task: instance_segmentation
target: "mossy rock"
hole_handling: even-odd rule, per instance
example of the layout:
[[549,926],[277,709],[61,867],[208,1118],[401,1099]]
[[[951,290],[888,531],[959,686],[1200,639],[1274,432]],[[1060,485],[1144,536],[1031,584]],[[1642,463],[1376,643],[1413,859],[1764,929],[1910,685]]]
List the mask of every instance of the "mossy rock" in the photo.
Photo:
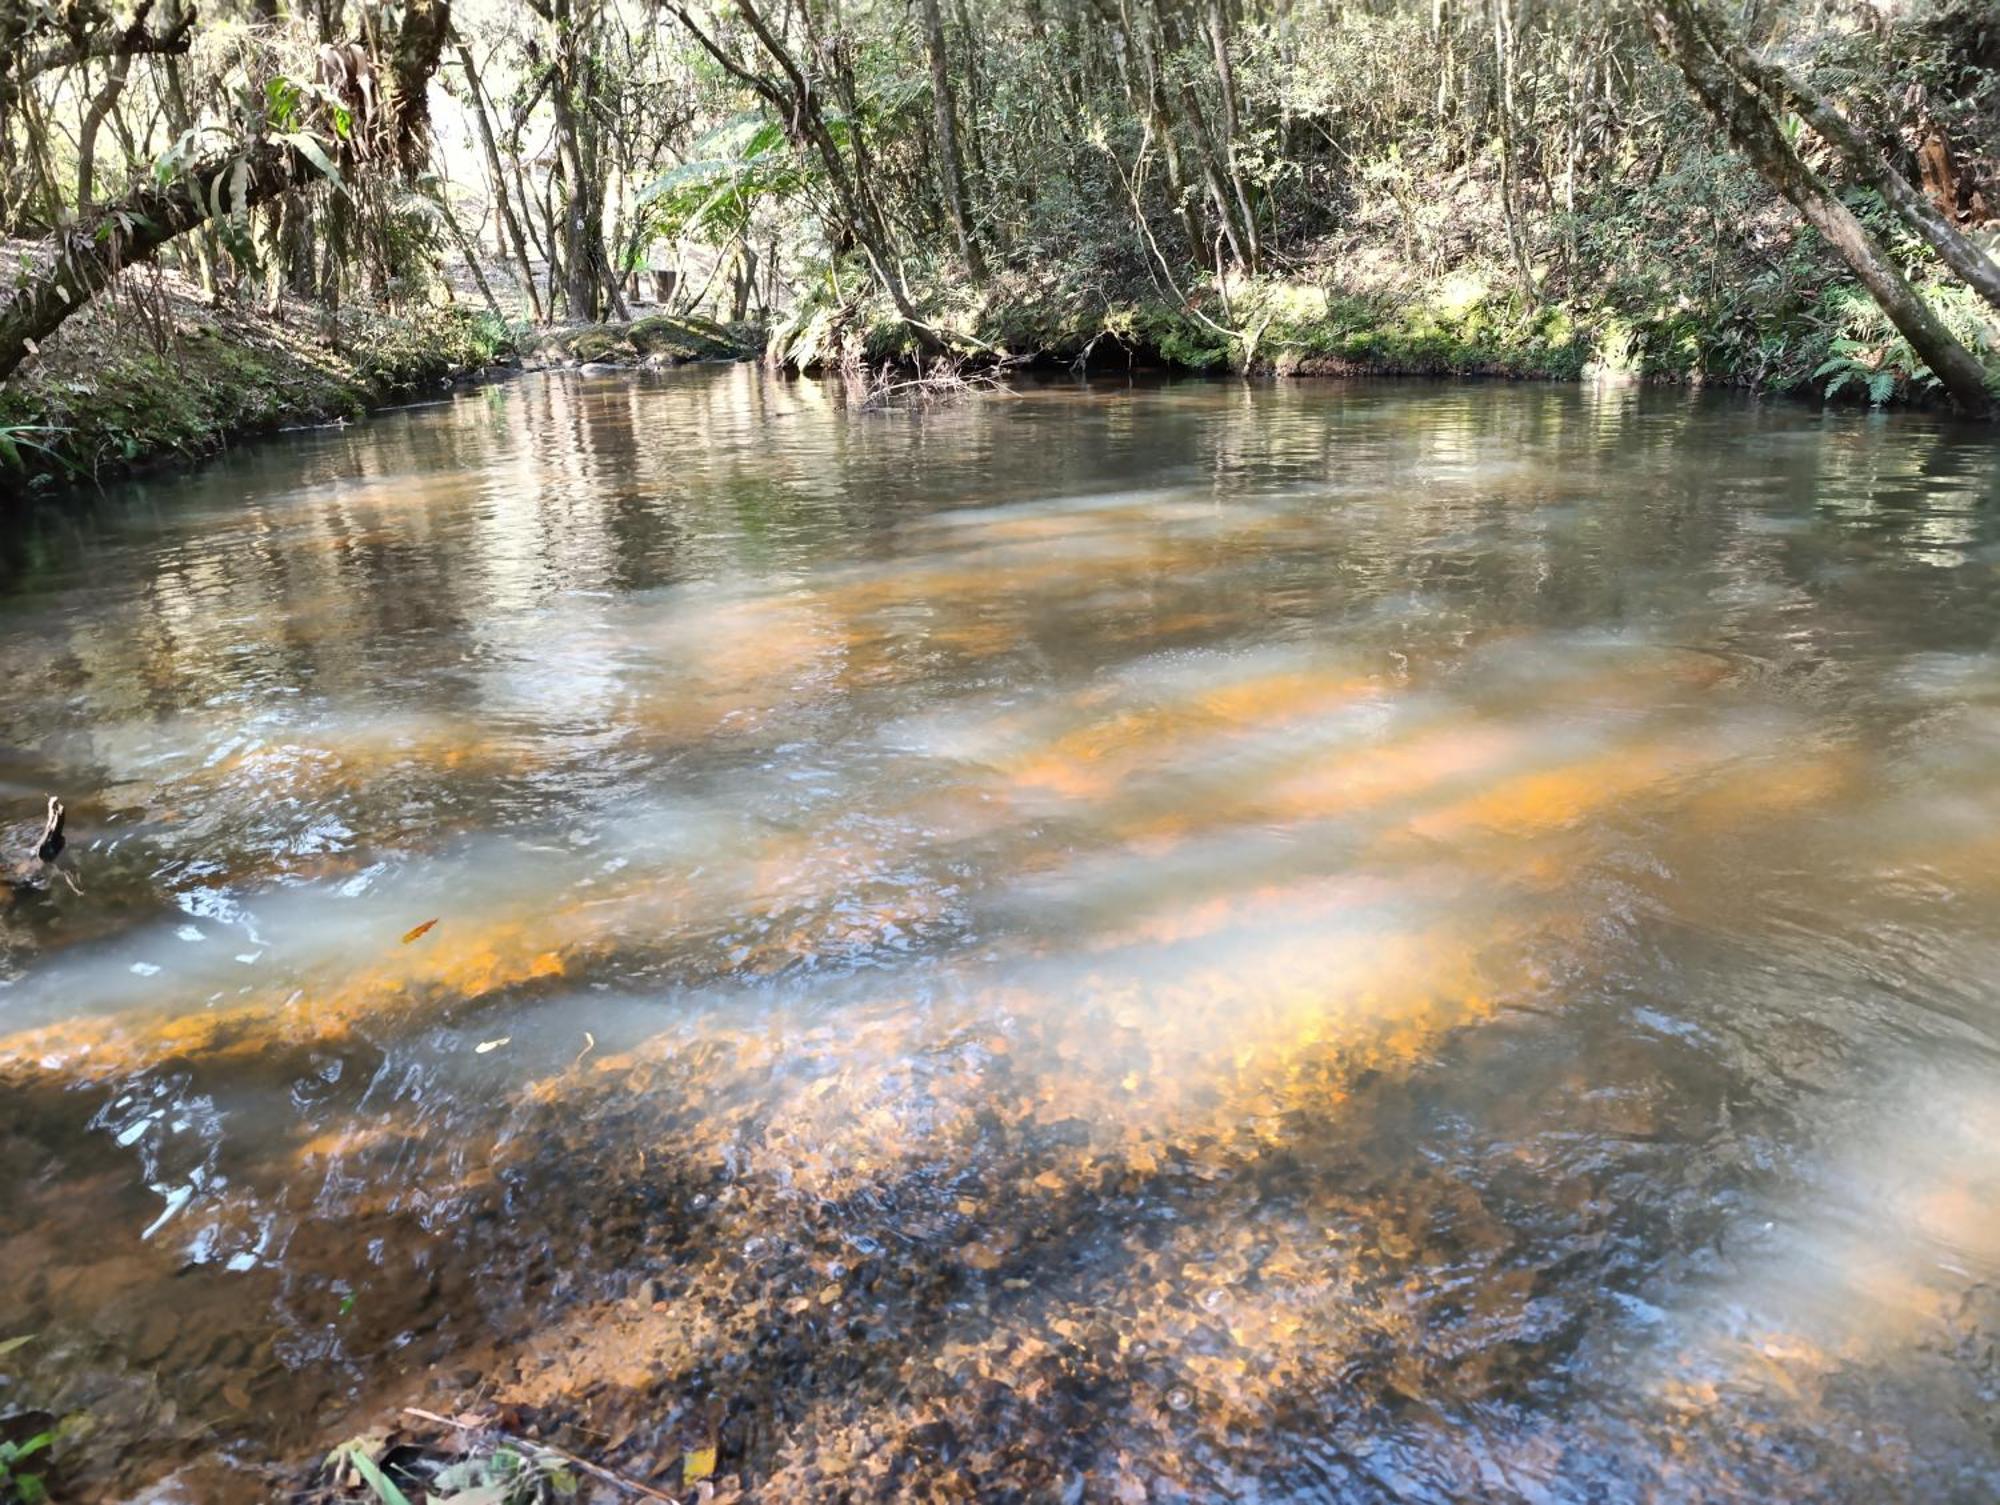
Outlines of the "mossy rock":
[[634,342],[620,330],[600,327],[584,330],[572,338],[568,347],[570,356],[580,363],[629,363],[637,358],[639,351]]
[[639,354],[683,361],[738,356],[744,347],[727,329],[706,319],[657,314],[634,321],[625,331],[625,337]]

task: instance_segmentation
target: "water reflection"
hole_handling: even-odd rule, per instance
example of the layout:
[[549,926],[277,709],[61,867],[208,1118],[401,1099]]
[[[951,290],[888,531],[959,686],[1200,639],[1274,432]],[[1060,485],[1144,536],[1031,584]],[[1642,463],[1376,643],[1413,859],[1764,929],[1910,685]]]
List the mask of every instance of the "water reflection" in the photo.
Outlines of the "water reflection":
[[1416,386],[1042,388],[918,417],[852,414],[819,390],[734,369],[652,380],[552,378],[241,453],[189,480],[136,486],[24,535],[0,641],[0,794],[28,826],[43,788],[68,797],[84,892],[21,896],[0,920],[0,1310],[37,1340],[1,1358],[0,1407],[90,1418],[66,1450],[83,1493],[116,1496],[177,1470],[188,1498],[269,1498],[301,1458],[395,1406],[494,1395],[622,1470],[671,1483],[683,1448],[712,1434],[747,1487],[774,1498],[1018,1492],[1058,1498],[1973,1498],[2000,1479],[1994,1440],[1996,1017],[1994,537],[2000,451],[1960,432],[1670,395]]

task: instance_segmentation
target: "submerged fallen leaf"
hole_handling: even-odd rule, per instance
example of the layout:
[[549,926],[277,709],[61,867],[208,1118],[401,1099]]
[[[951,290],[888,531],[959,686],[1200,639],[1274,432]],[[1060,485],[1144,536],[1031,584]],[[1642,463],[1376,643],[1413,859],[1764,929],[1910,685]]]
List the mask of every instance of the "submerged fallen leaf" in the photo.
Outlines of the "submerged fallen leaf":
[[0,1341],[0,1356],[10,1353],[33,1341],[35,1334],[23,1334]]
[[402,944],[409,944],[419,939],[428,932],[440,921],[435,917],[416,926],[407,932],[402,938]]
[[510,1043],[512,1037],[500,1037],[495,1039],[479,1043],[475,1048],[476,1053],[484,1054]]
[[252,1405],[251,1397],[247,1390],[239,1384],[233,1382],[224,1384],[221,1391],[223,1398],[230,1406],[239,1411],[248,1411]]

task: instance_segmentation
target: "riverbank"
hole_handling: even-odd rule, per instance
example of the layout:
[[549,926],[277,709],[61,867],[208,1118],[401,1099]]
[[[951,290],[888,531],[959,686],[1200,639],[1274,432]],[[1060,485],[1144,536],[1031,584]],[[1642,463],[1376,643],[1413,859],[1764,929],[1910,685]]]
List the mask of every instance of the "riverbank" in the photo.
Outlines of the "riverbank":
[[[921,301],[920,315],[950,355],[973,367],[998,361],[1092,370],[1134,368],[1265,377],[1356,376],[1624,382],[1678,386],[1713,386],[1873,406],[1930,407],[1941,399],[1936,385],[1860,290],[1833,282],[1738,306],[1661,295],[1648,302],[1594,295],[1528,297],[1503,268],[1472,265],[1429,278],[1393,263],[1388,269],[1321,263],[1290,276],[1209,278],[1195,284],[1086,290],[1054,278],[1001,277],[976,296],[950,290]],[[927,359],[922,338],[884,299],[864,292],[843,303],[809,306],[773,330],[768,357],[790,370],[813,373]],[[1933,300],[1974,335],[1985,323],[1963,299],[1934,288]]]
[[0,387],[0,497],[21,496],[162,465],[198,461],[244,440],[286,428],[357,419],[372,411],[501,371],[596,363],[659,367],[696,360],[740,358],[756,348],[749,335],[704,320],[653,315],[626,323],[526,331],[462,302],[391,312],[361,306],[333,311],[289,298],[278,307],[212,306],[188,280],[167,274],[122,288],[68,322],[31,365]]
[[804,301],[770,330],[654,311],[625,322],[536,329],[505,323],[465,302],[391,314],[363,307],[333,312],[292,300],[273,310],[211,307],[183,278],[161,276],[143,310],[131,297],[108,298],[70,322],[30,368],[0,387],[0,494],[21,494],[205,456],[264,432],[349,419],[495,371],[589,365],[660,369],[692,361],[765,356],[777,368],[817,377],[918,362],[940,346],[962,364],[1277,377],[1406,376],[1710,385],[1880,405],[1925,406],[1936,389],[1902,369],[1907,354],[1864,296],[1838,284],[1792,291],[1781,300],[1725,307],[1680,298],[1642,306],[1601,296],[1528,297],[1503,268],[1475,261],[1436,277],[1359,246],[1288,276],[1113,287],[1081,283],[1073,272],[1000,275],[979,291],[944,284],[920,300],[921,332],[864,284]]
[[[1481,161],[1439,176],[1421,196],[1412,185],[1359,192],[1327,232],[1299,240],[1257,274],[1172,262],[1152,239],[1072,247],[1055,257],[1002,268],[976,289],[937,264],[919,264],[908,285],[918,320],[948,350],[972,363],[1010,357],[1041,365],[1146,366],[1220,374],[1461,377],[1719,386],[1857,405],[1931,407],[1943,400],[1937,383],[1877,304],[1826,245],[1782,203],[1760,200],[1735,168],[1704,178],[1712,197],[1735,205],[1726,225],[1709,204],[1692,220],[1683,185],[1642,187],[1606,196],[1516,256],[1491,166]],[[809,370],[921,358],[924,341],[867,277],[854,275],[822,281],[771,331],[770,356],[782,365]],[[1957,340],[1981,355],[2000,384],[2000,325],[1975,295],[1918,246],[1898,244],[1899,268]]]
[[361,307],[334,312],[288,298],[276,308],[212,307],[195,284],[171,274],[152,279],[128,275],[124,285],[69,321],[33,362],[0,388],[0,493],[26,494],[163,463],[198,460],[246,438],[290,426],[357,418],[371,409],[444,388],[512,356],[512,332],[458,305],[391,314]]

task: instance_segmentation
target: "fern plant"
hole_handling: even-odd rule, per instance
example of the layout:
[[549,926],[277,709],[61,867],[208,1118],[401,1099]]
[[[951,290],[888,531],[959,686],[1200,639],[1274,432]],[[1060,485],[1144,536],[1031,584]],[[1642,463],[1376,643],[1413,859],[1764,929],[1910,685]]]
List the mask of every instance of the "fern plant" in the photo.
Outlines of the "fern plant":
[[[1829,401],[1852,384],[1864,386],[1871,405],[1883,406],[1895,395],[1901,377],[1890,361],[1891,352],[1887,346],[1840,336],[1830,343],[1831,355],[1812,373],[1815,380],[1829,377],[1823,394]],[[1908,379],[1934,386],[1937,379],[1925,368],[1917,366],[1918,374]]]

